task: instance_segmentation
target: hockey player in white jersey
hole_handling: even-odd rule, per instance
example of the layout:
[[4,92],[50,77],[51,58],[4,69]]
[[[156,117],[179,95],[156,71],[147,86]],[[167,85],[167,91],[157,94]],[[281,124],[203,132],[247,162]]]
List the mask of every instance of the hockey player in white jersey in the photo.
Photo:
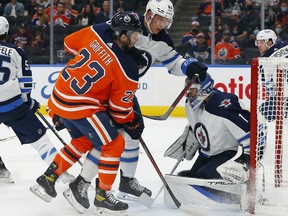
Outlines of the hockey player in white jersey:
[[[50,141],[46,133],[46,128],[36,116],[34,113],[40,108],[40,104],[35,99],[31,98],[31,93],[33,81],[29,63],[23,49],[16,46],[16,45],[8,43],[6,41],[9,29],[9,24],[6,18],[0,15],[0,124],[2,123],[7,126],[12,128],[22,145],[29,144],[38,152],[43,161],[50,165],[57,151]],[[62,181],[67,182],[71,182],[74,178],[71,174],[65,173],[62,177]]]
[[[198,74],[201,80],[204,80],[206,76],[207,67],[193,58],[185,59],[178,53],[174,49],[173,43],[166,29],[170,27],[172,23],[174,14],[174,8],[172,2],[169,0],[150,0],[146,7],[146,11],[141,21],[142,25],[143,35],[139,35],[138,41],[134,44],[137,49],[142,51],[142,56],[147,60],[147,65],[139,70],[140,77],[145,74],[155,60],[162,62],[167,68],[169,73],[178,76],[185,76],[192,78],[194,74]],[[137,200],[142,195],[147,197],[152,195],[151,190],[139,184],[135,176],[137,166],[139,157],[139,141],[131,139],[131,137],[122,129],[120,129],[125,141],[125,148],[120,160],[120,181],[118,198]],[[93,148],[89,153],[84,161],[83,168],[80,174],[76,179],[83,178],[89,183],[97,175],[97,165],[100,153],[97,149]],[[134,97],[134,110],[139,113],[141,113],[139,104],[136,97]],[[79,198],[81,193],[85,193],[79,188]],[[90,201],[88,200],[83,200],[84,204]]]
[[[283,41],[276,43],[277,37],[274,31],[270,29],[264,29],[259,32],[256,37],[255,45],[257,46],[260,53],[261,57],[278,58],[288,58],[288,43]],[[266,94],[268,95],[268,99],[259,107],[260,111],[265,118],[269,121],[275,120],[276,104],[276,86],[275,82],[276,78],[276,75],[273,69],[266,68],[264,74],[264,69],[262,65],[259,66],[262,80],[264,84]],[[286,96],[286,117],[288,112],[288,99]],[[270,107],[268,109],[264,107]]]

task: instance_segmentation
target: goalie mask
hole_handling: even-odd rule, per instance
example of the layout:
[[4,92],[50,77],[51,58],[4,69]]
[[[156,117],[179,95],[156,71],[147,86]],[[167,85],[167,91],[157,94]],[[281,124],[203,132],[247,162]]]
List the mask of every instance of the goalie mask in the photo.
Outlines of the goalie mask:
[[[190,89],[187,91],[186,96],[186,97],[190,104],[193,109],[194,110],[195,110],[200,107],[204,100],[214,92],[214,81],[211,76],[207,73],[205,80],[202,82],[198,79],[192,84]],[[187,85],[190,80],[186,78],[185,85]]]

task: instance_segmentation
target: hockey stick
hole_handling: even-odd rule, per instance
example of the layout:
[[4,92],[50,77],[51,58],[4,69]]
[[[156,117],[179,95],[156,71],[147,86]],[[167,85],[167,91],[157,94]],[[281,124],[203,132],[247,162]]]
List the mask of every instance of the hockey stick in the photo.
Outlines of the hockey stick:
[[157,172],[164,186],[168,192],[172,199],[175,204],[179,210],[181,210],[186,213],[192,215],[194,212],[192,208],[180,203],[173,193],[163,175],[162,175],[161,171],[155,161],[147,146],[144,141],[142,137],[140,136],[139,140],[142,146],[151,162]]
[[193,83],[198,77],[198,75],[194,75],[193,77],[180,93],[169,108],[163,115],[153,116],[142,115],[144,116],[144,117],[155,120],[166,120],[170,115],[180,101],[186,93]]
[[[179,165],[181,161],[182,162],[184,157],[185,153],[184,153],[181,159],[177,160],[176,164],[174,166],[170,172],[169,174],[172,175]],[[151,206],[146,206],[149,207],[153,206],[152,205],[158,197],[164,188],[164,185],[162,185],[155,197],[153,199],[150,205]]]
[[[64,140],[63,140],[54,128],[43,115],[38,109],[36,112],[45,123],[48,127],[54,134],[65,147],[66,144]],[[81,167],[83,166],[82,162],[79,160],[77,161]]]
[[18,136],[14,135],[13,136],[2,138],[0,138],[0,142],[2,142],[7,141],[13,139],[17,137]]

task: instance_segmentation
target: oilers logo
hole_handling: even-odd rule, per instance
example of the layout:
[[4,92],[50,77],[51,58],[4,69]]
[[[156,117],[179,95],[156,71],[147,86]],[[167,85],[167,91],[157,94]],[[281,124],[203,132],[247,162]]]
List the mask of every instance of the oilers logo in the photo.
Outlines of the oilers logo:
[[195,124],[194,130],[194,134],[197,140],[201,146],[201,148],[205,151],[209,151],[210,149],[210,143],[208,133],[206,128],[202,123],[199,123]]
[[223,58],[227,57],[228,51],[226,48],[221,48],[218,52],[218,54],[219,58]]
[[148,70],[151,66],[152,62],[152,58],[151,54],[143,50],[141,50],[139,49],[142,54],[142,56],[146,59],[147,63],[148,64],[140,69],[139,70],[139,77],[142,77]]

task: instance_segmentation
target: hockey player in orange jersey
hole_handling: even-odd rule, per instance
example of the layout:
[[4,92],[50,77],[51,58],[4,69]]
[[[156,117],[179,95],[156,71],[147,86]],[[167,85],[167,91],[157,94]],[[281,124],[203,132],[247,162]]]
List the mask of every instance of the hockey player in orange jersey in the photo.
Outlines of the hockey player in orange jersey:
[[241,58],[240,47],[239,49],[238,43],[231,38],[231,34],[230,30],[224,30],[223,35],[223,39],[215,45],[215,59],[222,60],[227,61],[225,60],[230,60],[237,59]]
[[[113,122],[123,125],[125,131],[133,138],[138,139],[144,128],[141,118],[133,110],[133,99],[138,85],[139,69],[131,50],[136,51],[134,46],[140,32],[141,26],[138,15],[134,13],[120,12],[113,16],[110,25],[106,23],[90,26],[68,36],[64,39],[65,48],[76,56],[72,59],[60,73],[48,102],[49,114],[55,120],[59,116],[73,139],[59,153],[43,175],[36,179],[38,184],[30,188],[32,192],[46,201],[51,201],[52,197],[56,197],[55,182],[59,175],[73,165],[85,153],[93,147],[100,151],[98,173],[99,177],[96,181],[96,195],[94,204],[101,213],[107,210],[116,211],[121,214],[126,214],[129,205],[116,199],[110,191],[118,170],[121,154],[124,149],[124,140],[122,136],[117,130]],[[84,185],[88,187],[90,183],[86,182],[84,178],[77,178],[72,186]],[[89,202],[82,203],[85,208],[89,208]],[[67,194],[67,199],[72,195]],[[82,195],[87,197],[87,193]]]

